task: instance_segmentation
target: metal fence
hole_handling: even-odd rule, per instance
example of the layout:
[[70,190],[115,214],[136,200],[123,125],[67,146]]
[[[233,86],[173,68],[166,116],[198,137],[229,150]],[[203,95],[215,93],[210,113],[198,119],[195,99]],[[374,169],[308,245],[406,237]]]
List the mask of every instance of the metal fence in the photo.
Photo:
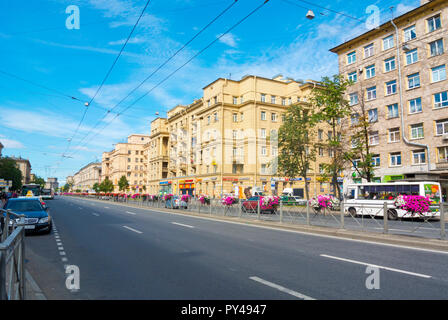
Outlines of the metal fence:
[[[426,238],[446,239],[447,210],[447,206],[443,204],[432,207],[438,214],[424,217],[418,215],[411,218],[395,219],[396,217],[390,214],[396,208],[386,202],[380,206],[368,205],[358,205],[358,212],[351,210],[347,203],[342,202],[337,208],[329,209],[317,209],[310,207],[308,201],[300,205],[293,202],[283,201],[273,210],[261,210],[259,205],[246,207],[242,203],[246,200],[240,200],[235,204],[228,206],[223,204],[220,199],[210,199],[210,203],[202,204],[197,198],[192,198],[182,206],[176,208],[171,200],[165,201],[160,197],[153,200],[151,198],[143,199],[104,197],[94,197],[103,200],[120,202],[141,207],[163,208],[176,209],[195,213],[208,214],[215,216],[224,216],[242,219],[268,221],[286,224],[323,227],[359,231],[364,231],[388,234],[408,235]],[[367,214],[359,214],[360,211],[367,211]]]
[[0,209],[1,225],[0,260],[0,300],[24,300],[26,295],[25,292],[25,270],[24,266],[25,254],[25,232],[24,227],[19,225],[16,220],[24,216]]

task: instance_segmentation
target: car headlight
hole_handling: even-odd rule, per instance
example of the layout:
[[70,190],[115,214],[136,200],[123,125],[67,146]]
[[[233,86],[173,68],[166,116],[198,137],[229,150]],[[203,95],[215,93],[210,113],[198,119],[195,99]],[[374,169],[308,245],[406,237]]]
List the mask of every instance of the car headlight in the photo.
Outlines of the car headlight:
[[47,223],[49,221],[49,217],[46,217],[39,219],[39,223]]

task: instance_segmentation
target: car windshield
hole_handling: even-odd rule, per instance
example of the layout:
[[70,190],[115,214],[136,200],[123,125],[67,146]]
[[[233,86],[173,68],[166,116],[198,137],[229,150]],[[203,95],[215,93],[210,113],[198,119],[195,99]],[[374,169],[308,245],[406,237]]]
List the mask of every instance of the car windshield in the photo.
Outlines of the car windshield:
[[43,211],[43,209],[39,201],[33,201],[27,200],[25,201],[12,201],[8,202],[7,207],[6,209],[10,209],[14,212],[22,212],[39,211]]

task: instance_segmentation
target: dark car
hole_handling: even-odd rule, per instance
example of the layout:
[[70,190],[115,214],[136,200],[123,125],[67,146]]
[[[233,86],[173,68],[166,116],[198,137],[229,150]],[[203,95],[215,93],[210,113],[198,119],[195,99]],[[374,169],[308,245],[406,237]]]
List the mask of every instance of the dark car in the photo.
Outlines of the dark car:
[[[48,212],[48,207],[44,207],[39,199],[33,198],[10,198],[3,208],[6,210],[10,210],[14,213],[25,216],[18,218],[11,215],[10,220],[11,218],[10,224],[16,223],[17,226],[24,226],[26,231],[30,231],[50,233],[52,229],[52,222],[51,217]],[[6,216],[6,213],[3,214]]]

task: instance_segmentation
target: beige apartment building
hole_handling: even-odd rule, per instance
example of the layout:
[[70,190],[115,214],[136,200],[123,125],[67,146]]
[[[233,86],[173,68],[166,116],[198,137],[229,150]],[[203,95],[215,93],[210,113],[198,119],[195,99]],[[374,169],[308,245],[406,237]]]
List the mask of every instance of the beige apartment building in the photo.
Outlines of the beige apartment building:
[[31,179],[31,165],[29,160],[28,159],[24,159],[20,157],[15,157],[13,156],[9,158],[13,160],[16,162],[17,166],[21,172],[22,174],[22,184],[26,184],[30,183]]
[[[364,106],[371,124],[369,141],[374,157],[376,181],[427,179],[440,181],[445,195],[448,184],[448,83],[446,71],[448,62],[448,2],[444,0],[422,1],[421,6],[330,50],[338,55],[340,73],[355,82],[349,89],[348,98],[353,109],[351,121],[354,125]],[[353,167],[345,172],[344,183],[359,182],[359,178],[352,179]]]
[[[153,194],[165,193],[182,194],[206,194],[210,196],[217,196],[234,192],[241,196],[245,187],[255,187],[269,194],[279,194],[286,188],[304,188],[304,182],[298,177],[295,182],[277,174],[275,162],[279,152],[276,137],[282,122],[282,118],[289,105],[298,103],[306,107],[307,97],[317,82],[309,80],[305,81],[286,78],[280,75],[271,79],[249,75],[238,81],[220,78],[209,84],[203,88],[203,97],[194,101],[188,105],[178,105],[167,112],[167,118],[156,118],[151,124],[150,141],[147,146],[148,154],[148,184],[147,192]],[[319,163],[328,162],[328,154],[320,154],[310,174],[309,182],[311,195],[334,193],[329,183],[319,182]]]
[[102,156],[101,181],[107,178],[112,181],[115,187],[114,191],[119,192],[118,182],[122,176],[126,176],[131,190],[142,192],[146,187],[147,183],[148,161],[148,157],[146,153],[146,146],[150,140],[150,135],[132,134],[127,138],[127,142],[119,143],[115,144],[115,149],[109,152],[104,152]]
[[96,163],[92,162],[82,168],[76,173],[72,176],[67,177],[66,183],[73,183],[72,190],[79,190],[82,192],[94,192],[93,187],[95,183],[101,183],[101,173],[102,163]]

